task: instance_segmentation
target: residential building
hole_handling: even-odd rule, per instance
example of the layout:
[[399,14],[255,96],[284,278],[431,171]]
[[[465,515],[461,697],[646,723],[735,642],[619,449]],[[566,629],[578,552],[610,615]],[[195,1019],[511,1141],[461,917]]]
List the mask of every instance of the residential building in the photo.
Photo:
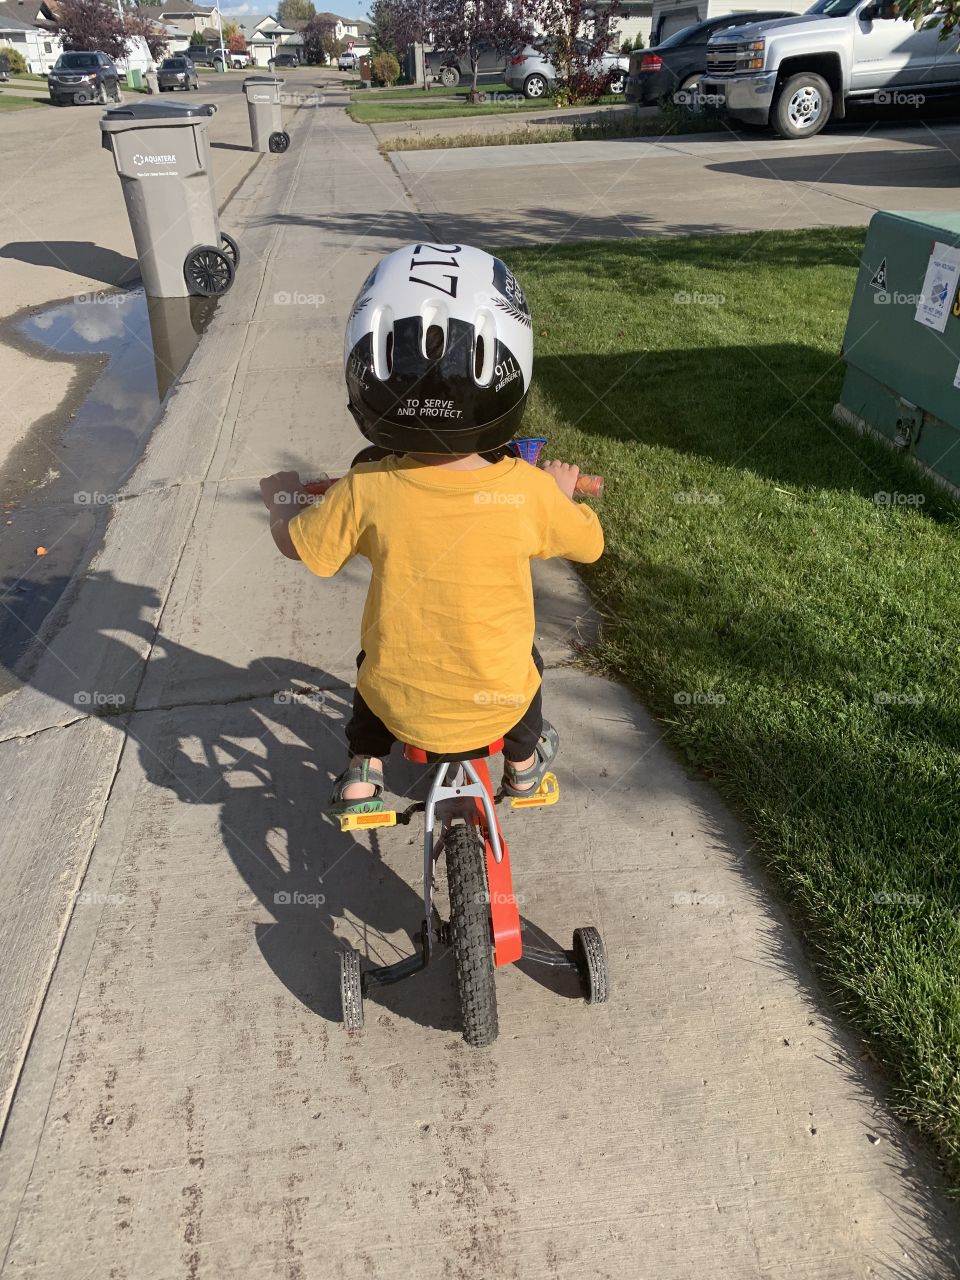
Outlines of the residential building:
[[[653,0],[651,45],[656,44],[682,28],[710,18],[732,13],[750,12],[762,7],[754,0],[753,4],[746,0],[675,0]],[[775,8],[802,14],[808,9],[812,0],[787,0],[783,3],[777,0]]]
[[54,28],[42,25],[48,17],[36,0],[0,0],[0,45],[10,47],[23,56],[30,72],[42,75],[53,66],[62,50],[62,43]]

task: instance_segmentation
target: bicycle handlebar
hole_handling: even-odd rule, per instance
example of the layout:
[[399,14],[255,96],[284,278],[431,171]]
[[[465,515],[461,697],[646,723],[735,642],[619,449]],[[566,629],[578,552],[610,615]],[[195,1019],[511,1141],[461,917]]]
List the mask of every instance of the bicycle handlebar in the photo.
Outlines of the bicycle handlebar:
[[[582,475],[578,477],[575,487],[575,494],[584,497],[602,498],[604,491],[604,477],[596,475]],[[313,481],[305,482],[303,487],[309,494],[322,496],[340,477],[323,477]]]

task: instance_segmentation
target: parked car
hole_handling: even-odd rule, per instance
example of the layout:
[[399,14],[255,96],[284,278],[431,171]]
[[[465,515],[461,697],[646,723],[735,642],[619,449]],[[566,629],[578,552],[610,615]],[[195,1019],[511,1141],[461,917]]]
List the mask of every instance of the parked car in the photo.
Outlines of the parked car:
[[270,59],[268,65],[272,67],[296,67],[300,65],[300,60],[295,54],[277,54],[274,58]]
[[[679,93],[692,99],[700,92],[700,81],[705,71],[708,39],[722,30],[746,24],[794,15],[787,11],[766,11],[761,13],[740,13],[714,17],[679,30],[649,50],[636,51],[631,54],[625,92],[625,101],[639,105],[654,105]],[[686,105],[696,105],[691,101]]]
[[235,69],[243,69],[252,66],[252,58],[248,52],[244,51],[242,52],[228,52],[229,61],[231,66]]
[[98,51],[72,51],[61,54],[47,76],[50,101],[56,105],[95,103],[105,104],[110,98],[117,103],[122,101],[119,72],[110,58]]
[[199,89],[199,81],[196,69],[191,60],[184,55],[177,55],[163,60],[157,73],[158,84],[160,92],[181,89],[189,91]]
[[[473,69],[468,56],[460,57],[453,51],[431,50],[424,58],[427,78],[436,80],[447,87],[454,87],[462,81],[472,83]],[[478,63],[478,80],[500,80],[504,78],[506,61],[505,57],[492,48],[484,48],[480,51]]]
[[704,95],[717,96],[723,116],[770,128],[784,138],[812,137],[832,118],[842,118],[852,103],[920,105],[932,96],[960,96],[960,56],[955,39],[940,40],[942,15],[932,15],[919,28],[897,14],[897,5],[889,0],[818,0],[804,15],[739,28],[734,38],[722,32],[708,43],[706,72],[701,85]]
[[[507,60],[504,77],[509,88],[533,99],[545,97],[551,93],[557,77],[556,71],[548,53],[528,44],[518,55]],[[606,75],[609,92],[616,94],[624,92],[629,64],[629,56],[608,52],[587,68],[592,71]],[[582,51],[587,47],[580,45]]]
[[338,58],[338,67],[341,71],[354,70],[358,67],[358,57],[351,51],[341,52]]

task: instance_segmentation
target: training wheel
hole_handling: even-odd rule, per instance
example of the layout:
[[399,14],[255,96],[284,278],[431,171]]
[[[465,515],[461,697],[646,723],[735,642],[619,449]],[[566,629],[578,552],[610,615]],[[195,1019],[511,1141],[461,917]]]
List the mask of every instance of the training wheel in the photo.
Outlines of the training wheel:
[[235,273],[233,263],[228,255],[220,249],[209,246],[201,246],[188,253],[184,263],[184,275],[186,282],[192,293],[209,297],[224,294],[232,285]]
[[343,1024],[348,1031],[360,1031],[363,1026],[363,997],[360,958],[354,950],[345,950],[340,953],[340,989]]
[[586,1002],[592,1004],[606,1003],[609,995],[609,976],[605,948],[599,931],[594,926],[584,926],[574,930],[573,939],[573,949],[579,973],[583,982]]
[[273,153],[282,153],[288,150],[290,143],[290,138],[288,133],[284,130],[272,132],[269,138],[268,143],[269,151]]

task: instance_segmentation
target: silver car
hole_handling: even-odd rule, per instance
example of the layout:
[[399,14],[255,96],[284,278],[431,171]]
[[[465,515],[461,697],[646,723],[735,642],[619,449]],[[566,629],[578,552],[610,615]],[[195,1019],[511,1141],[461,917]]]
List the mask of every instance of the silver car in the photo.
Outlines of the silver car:
[[[548,54],[528,44],[520,54],[507,59],[505,70],[505,81],[511,90],[521,92],[529,99],[545,98],[551,94],[558,74]],[[587,66],[588,71],[605,73],[608,78],[608,92],[615,94],[624,94],[629,64],[629,56],[607,52]],[[581,45],[581,51],[586,52],[586,46]]]

